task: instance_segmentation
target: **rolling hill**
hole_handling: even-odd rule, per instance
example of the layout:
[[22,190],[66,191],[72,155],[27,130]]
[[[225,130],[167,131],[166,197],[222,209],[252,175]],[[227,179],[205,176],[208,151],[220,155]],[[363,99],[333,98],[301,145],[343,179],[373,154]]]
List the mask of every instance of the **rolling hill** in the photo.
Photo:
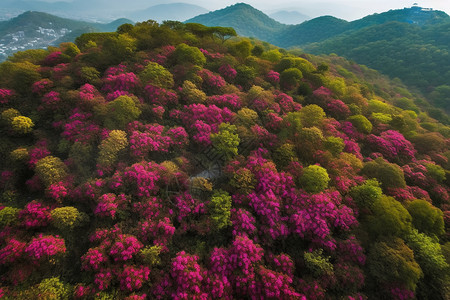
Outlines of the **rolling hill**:
[[186,21],[186,23],[199,23],[208,26],[212,26],[233,27],[239,35],[244,36],[253,37],[271,42],[279,32],[289,26],[279,23],[262,12],[245,3],[239,3],[220,10],[218,10],[197,16]]
[[57,45],[63,41],[72,41],[81,34],[87,32],[108,32],[115,31],[117,27],[125,23],[134,23],[127,19],[119,19],[109,23],[93,23],[68,19],[59,17],[45,13],[33,11],[29,11],[7,21],[0,22],[0,60],[4,60],[7,56],[19,51],[35,48],[45,48],[50,45]]
[[[416,6],[367,16],[361,19],[350,22],[330,16],[323,16],[295,25],[278,26],[278,22],[269,29],[264,29],[275,21],[268,21],[267,16],[249,6],[245,6],[245,14],[253,16],[248,20],[257,20],[251,22],[239,24],[239,33],[246,36],[253,36],[285,48],[296,47],[315,54],[326,54],[335,53],[380,71],[392,78],[400,78],[411,88],[422,92],[433,104],[450,112],[450,18],[445,12],[425,9]],[[222,25],[233,26],[232,20],[244,19],[244,13],[237,7],[230,7],[214,12],[189,20],[209,25]],[[438,110],[432,113],[443,121],[449,119]]]

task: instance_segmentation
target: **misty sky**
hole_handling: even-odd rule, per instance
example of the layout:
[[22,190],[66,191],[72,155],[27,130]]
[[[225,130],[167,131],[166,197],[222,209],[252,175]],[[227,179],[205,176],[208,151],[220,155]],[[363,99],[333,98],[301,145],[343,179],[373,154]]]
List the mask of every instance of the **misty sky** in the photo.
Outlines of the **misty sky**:
[[[176,0],[172,1],[150,0],[109,0],[108,2],[126,3],[126,9],[139,9],[158,4],[180,2],[195,4],[210,10],[220,9],[238,2],[245,2],[266,13],[272,13],[279,10],[295,10],[312,17],[316,17],[322,15],[331,15],[348,20],[352,20],[360,18],[369,14],[384,12],[390,9],[395,9],[407,7],[411,7],[415,1],[395,0],[320,0],[316,1],[310,0],[244,0],[213,0]],[[422,7],[432,8],[444,11],[450,15],[450,0],[429,0],[417,1],[418,5]],[[60,0],[45,0],[51,2],[62,1]],[[91,0],[90,2],[103,1],[105,0]],[[62,0],[69,2],[71,0]]]

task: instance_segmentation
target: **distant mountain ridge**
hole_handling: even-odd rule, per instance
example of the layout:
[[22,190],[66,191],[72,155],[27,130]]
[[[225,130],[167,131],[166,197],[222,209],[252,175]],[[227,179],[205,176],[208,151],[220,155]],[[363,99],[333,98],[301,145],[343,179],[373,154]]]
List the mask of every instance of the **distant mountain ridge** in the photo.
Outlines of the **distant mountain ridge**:
[[297,11],[290,11],[282,10],[271,14],[268,16],[275,20],[283,24],[291,24],[291,25],[295,24],[299,24],[307,20],[311,19],[312,18],[308,16]]
[[208,26],[214,26],[233,27],[239,35],[255,37],[266,41],[270,41],[274,39],[276,34],[288,27],[288,25],[283,24],[271,18],[262,12],[245,3],[238,3],[228,7],[195,17],[186,21],[188,23],[199,23]]
[[167,20],[184,21],[191,18],[201,14],[208,13],[209,11],[202,7],[196,5],[185,3],[171,3],[167,4],[163,4],[152,6],[146,9],[137,11],[127,15],[127,17],[137,22],[144,21],[150,19],[160,22]]

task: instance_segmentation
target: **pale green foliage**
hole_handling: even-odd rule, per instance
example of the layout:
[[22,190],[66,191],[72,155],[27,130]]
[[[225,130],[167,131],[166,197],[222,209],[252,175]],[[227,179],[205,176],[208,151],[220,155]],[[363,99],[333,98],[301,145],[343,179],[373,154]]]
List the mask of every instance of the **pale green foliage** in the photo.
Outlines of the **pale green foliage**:
[[315,165],[311,165],[303,169],[303,173],[299,180],[300,180],[300,184],[305,191],[312,193],[318,193],[322,191],[327,188],[330,180],[326,169],[322,167]]
[[372,130],[373,126],[371,123],[365,116],[361,115],[355,115],[348,118],[348,119],[358,131],[362,133],[369,134]]
[[128,146],[128,142],[126,132],[119,130],[114,130],[109,133],[109,137],[103,141],[99,146],[99,155],[97,161],[98,164],[104,167],[108,167],[114,165],[117,160],[117,157],[120,151],[124,150]]
[[303,126],[305,127],[309,127],[316,126],[320,125],[322,121],[325,116],[325,113],[321,107],[317,105],[313,104],[303,107],[299,112],[300,118]]
[[20,209],[15,208],[11,207],[5,207],[1,210],[0,211],[0,227],[3,227],[11,225],[16,222],[18,213],[19,213]]
[[10,155],[11,159],[15,161],[24,161],[28,159],[28,150],[25,148],[18,148],[14,150],[10,153]]
[[231,196],[226,192],[222,190],[219,190],[214,192],[213,196],[212,196],[208,206],[212,221],[215,227],[215,229],[219,230],[230,225],[231,225],[230,217],[232,212],[230,212],[232,204]]
[[372,208],[373,214],[368,217],[368,231],[375,237],[398,236],[403,236],[412,229],[411,223],[412,219],[408,211],[403,207],[401,203],[397,201],[392,197],[382,196],[374,201]]
[[385,283],[400,282],[406,285],[406,287],[414,291],[422,275],[422,270],[415,260],[413,251],[398,237],[387,242],[378,242],[371,246],[369,254],[367,258],[367,267],[371,276],[378,282]]
[[449,266],[446,261],[444,256],[443,256],[440,244],[429,237],[423,233],[419,233],[416,229],[412,229],[405,239],[408,245],[414,252],[416,259],[419,263],[425,274],[426,274],[435,278],[438,278],[446,274],[450,271]]
[[47,186],[62,181],[67,175],[67,168],[65,164],[57,157],[52,156],[48,156],[41,159],[36,163],[35,170],[36,173],[39,177],[42,182]]
[[337,78],[326,78],[326,87],[330,89],[332,91],[334,95],[340,98],[347,94],[347,86],[344,79],[339,77],[335,77]]
[[124,128],[129,123],[135,120],[140,116],[141,112],[140,108],[136,104],[136,103],[131,97],[123,95],[117,98],[112,102],[108,103],[107,108],[107,113],[105,121],[105,126],[111,129],[120,129]]
[[53,277],[42,280],[39,284],[37,288],[37,299],[42,300],[63,300],[70,299],[72,295],[72,290],[71,286],[60,281],[59,277]]
[[30,118],[23,116],[18,116],[13,118],[11,124],[12,128],[16,133],[21,134],[25,134],[29,133],[33,130],[34,124]]
[[316,276],[329,275],[333,273],[333,265],[329,262],[330,258],[323,255],[323,251],[324,250],[320,249],[312,252],[305,252],[304,255],[305,264],[307,269]]
[[343,150],[345,146],[343,139],[338,137],[331,136],[327,138],[326,139],[324,143],[325,149],[326,149],[336,156],[340,154]]
[[187,63],[202,66],[206,63],[206,58],[202,52],[196,47],[192,47],[182,43],[177,46],[175,51],[174,54],[173,54],[179,64],[185,64]]
[[183,82],[181,94],[184,100],[188,103],[203,103],[205,102],[207,98],[206,93],[199,89],[198,89],[196,85],[190,81],[187,80]]
[[261,58],[275,63],[276,62],[277,62],[282,58],[282,54],[280,53],[278,49],[272,49],[274,50],[265,51],[261,56]]
[[154,245],[156,246],[148,246],[140,250],[140,256],[144,264],[151,266],[157,265],[161,263],[161,258],[160,260],[159,254],[161,253],[162,247],[163,246]]
[[11,108],[3,111],[1,115],[2,120],[3,120],[10,124],[13,120],[14,118],[19,116],[21,115],[19,111],[15,109]]
[[392,120],[392,119],[391,115],[382,113],[372,113],[371,116],[374,120],[380,123],[387,124],[389,124]]
[[235,125],[231,125],[228,123],[221,123],[219,126],[219,132],[216,134],[211,134],[211,140],[215,150],[224,155],[228,159],[230,159],[238,154],[238,148],[240,141],[238,134],[236,134],[237,129]]
[[439,182],[443,182],[446,178],[445,171],[441,166],[434,164],[425,164],[425,166],[427,170],[427,174]]
[[409,204],[407,208],[412,217],[412,221],[415,228],[424,233],[428,235],[434,235],[439,236],[445,233],[443,213],[439,208],[435,207],[427,201],[423,200],[414,200]]
[[377,113],[390,114],[392,111],[392,107],[389,105],[379,100],[373,99],[375,100],[371,100],[368,102],[369,104],[368,108],[370,112]]
[[150,62],[139,75],[141,81],[145,84],[150,84],[167,89],[173,88],[174,82],[173,77],[171,73],[166,69],[162,66],[154,62]]
[[368,180],[363,184],[359,186],[354,187],[350,190],[350,194],[357,205],[361,208],[373,209],[374,202],[381,198],[382,194],[382,190],[379,183],[373,179],[372,180]]
[[79,212],[77,208],[69,206],[65,207],[62,207],[52,210],[51,214],[52,218],[52,222],[55,227],[61,230],[70,230],[83,224],[83,222],[87,219],[87,215],[81,212]]
[[240,123],[247,126],[251,126],[257,123],[259,119],[258,113],[255,111],[251,109],[247,108],[243,108],[239,110],[237,114],[237,117]]

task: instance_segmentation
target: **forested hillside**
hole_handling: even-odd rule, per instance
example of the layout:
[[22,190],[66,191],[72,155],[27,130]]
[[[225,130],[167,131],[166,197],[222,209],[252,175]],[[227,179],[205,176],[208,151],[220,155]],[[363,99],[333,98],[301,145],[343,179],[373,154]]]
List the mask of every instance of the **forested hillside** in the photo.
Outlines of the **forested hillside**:
[[336,56],[298,55],[258,41],[234,36],[234,29],[173,22],[159,23],[148,21],[134,25],[124,24],[112,33],[90,33],[47,50],[23,52],[0,65],[0,258],[0,297],[7,299],[434,299],[447,299],[450,292],[450,189],[450,127],[440,123],[421,110],[422,99],[409,92],[400,82],[391,82],[377,72]]

